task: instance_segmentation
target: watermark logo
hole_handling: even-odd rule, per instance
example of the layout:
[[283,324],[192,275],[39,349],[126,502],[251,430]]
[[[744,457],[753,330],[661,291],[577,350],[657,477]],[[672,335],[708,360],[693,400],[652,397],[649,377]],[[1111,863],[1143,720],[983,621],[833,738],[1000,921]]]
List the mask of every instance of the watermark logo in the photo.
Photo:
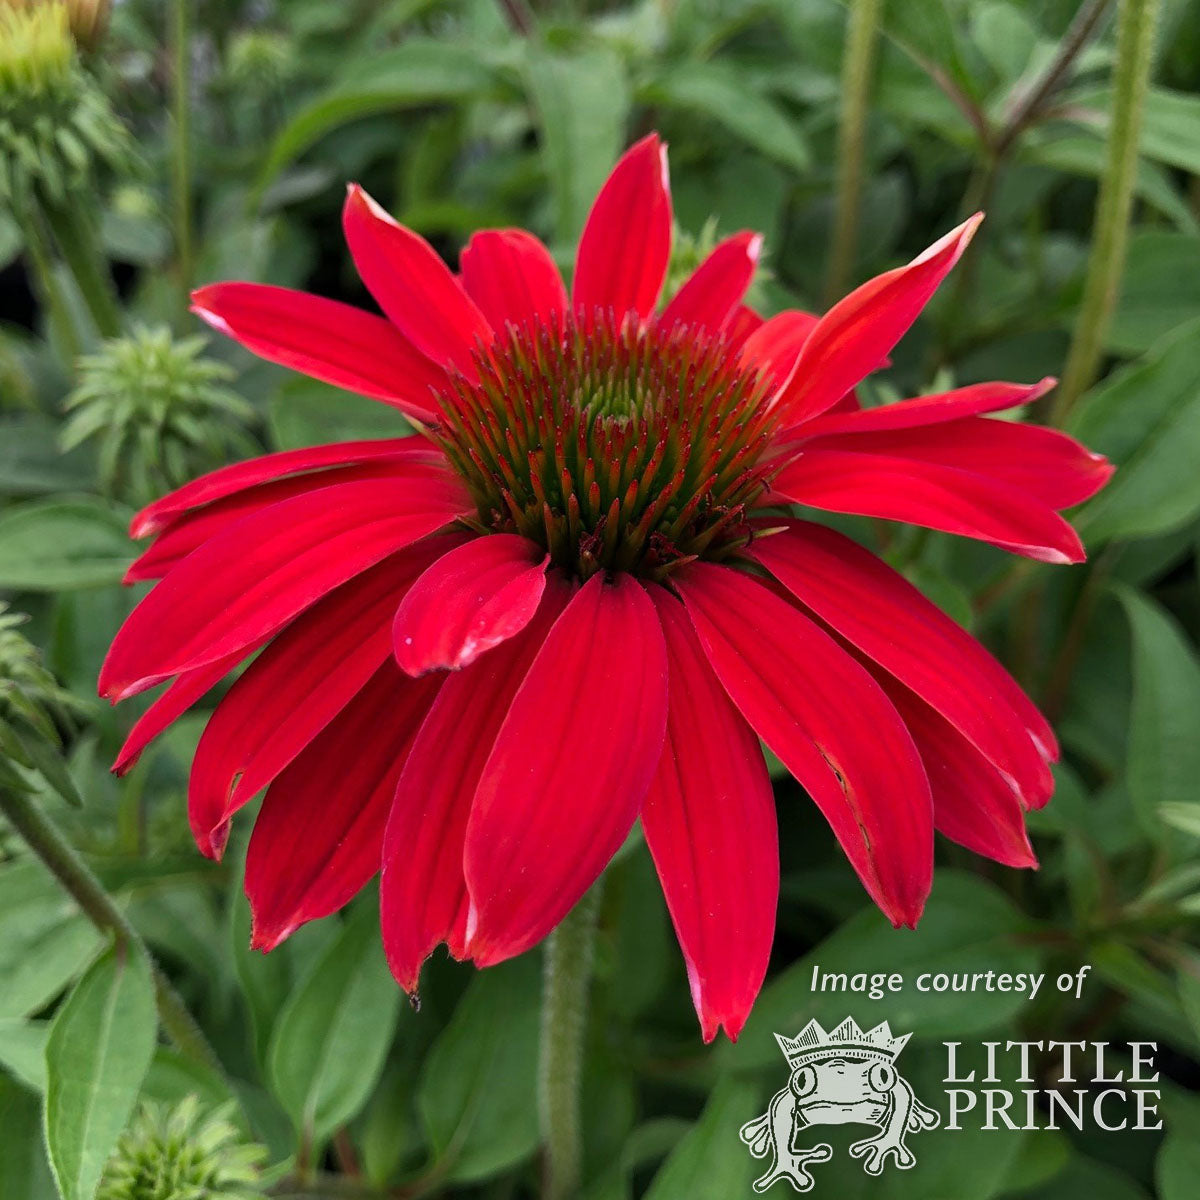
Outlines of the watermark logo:
[[808,1166],[831,1160],[833,1148],[825,1142],[805,1147],[811,1127],[852,1124],[871,1126],[880,1132],[850,1145],[849,1152],[871,1176],[880,1176],[890,1159],[898,1169],[910,1169],[917,1160],[905,1141],[908,1135],[937,1127],[941,1115],[918,1100],[908,1082],[896,1070],[895,1061],[911,1035],[893,1036],[886,1020],[866,1033],[849,1016],[828,1034],[818,1021],[812,1019],[794,1039],[775,1034],[792,1071],[787,1084],[772,1099],[765,1114],[741,1127],[740,1136],[755,1158],[771,1157],[771,1166],[752,1186],[761,1194],[779,1180],[786,1180],[798,1191],[807,1192],[815,1185]]

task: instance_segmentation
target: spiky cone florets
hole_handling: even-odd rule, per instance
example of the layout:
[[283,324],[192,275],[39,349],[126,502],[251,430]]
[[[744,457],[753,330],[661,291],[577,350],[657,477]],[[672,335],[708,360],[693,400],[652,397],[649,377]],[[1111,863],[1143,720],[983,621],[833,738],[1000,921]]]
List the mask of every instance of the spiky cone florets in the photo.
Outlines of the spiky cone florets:
[[767,492],[773,467],[764,457],[775,429],[766,380],[740,363],[723,338],[681,326],[666,328],[599,312],[584,323],[570,319],[510,328],[492,346],[477,350],[478,384],[460,377],[445,399],[440,442],[475,496],[480,531],[518,533],[545,547],[553,562],[584,580],[600,569],[627,571],[656,580],[697,557],[720,561],[750,539],[747,515]]
[[173,1109],[158,1105],[145,1104],[121,1138],[105,1169],[96,1200],[261,1200],[266,1195],[259,1184],[266,1149],[258,1145],[243,1143],[227,1107],[205,1115],[194,1095],[188,1097]]
[[253,453],[253,444],[244,427],[256,417],[252,408],[227,386],[234,372],[226,365],[203,355],[207,340],[198,336],[175,341],[166,327],[155,329],[136,329],[127,336],[107,341],[98,353],[84,357],[79,363],[80,382],[67,399],[66,408],[71,415],[61,435],[65,450],[93,439],[99,444],[101,482],[106,491],[134,501],[145,501],[228,459],[233,454]]
[[97,167],[119,170],[133,161],[133,143],[96,83],[79,64],[71,34],[67,5],[55,2],[16,6],[0,0],[0,201],[22,208],[37,199],[60,205],[92,185]]

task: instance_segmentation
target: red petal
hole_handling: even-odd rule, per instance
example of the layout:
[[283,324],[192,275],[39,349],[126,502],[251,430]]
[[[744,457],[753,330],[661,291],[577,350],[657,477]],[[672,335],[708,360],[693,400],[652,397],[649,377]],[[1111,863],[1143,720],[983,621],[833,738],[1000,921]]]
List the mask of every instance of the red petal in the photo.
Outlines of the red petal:
[[788,383],[782,388],[777,401],[791,425],[812,418],[830,408],[869,374],[879,368],[961,256],[983,216],[977,213],[904,267],[884,273],[855,290],[824,315],[804,345]]
[[444,470],[412,466],[404,478],[344,484],[294,497],[240,520],[187,557],[144,598],[117,633],[100,673],[100,693],[115,700],[131,695],[167,677],[225,657],[275,631],[328,592],[403,547],[431,533],[473,506],[461,484]]
[[1014,868],[1035,868],[1038,864],[1028,839],[1021,800],[991,764],[953,726],[905,688],[887,679],[879,680],[903,718],[925,763],[933,796],[935,828],[945,836],[972,851]]
[[400,775],[412,743],[436,695],[441,678],[409,679],[388,659],[358,695],[269,788],[248,846],[244,885],[253,911],[252,947],[266,951],[274,948],[301,924],[331,914],[347,903],[380,868],[384,829]]
[[357,185],[350,185],[343,213],[344,233],[360,277],[391,322],[421,352],[436,364],[456,368],[471,379],[477,374],[472,352],[477,341],[488,346],[494,337],[490,325],[431,246],[417,234],[396,222]]
[[875,555],[834,530],[799,521],[787,523],[785,531],[755,542],[751,552],[806,608],[940,712],[1034,804],[1047,795],[1054,785],[1042,755],[1056,753],[1055,737],[1048,723],[1019,686],[983,646]]
[[670,258],[672,216],[666,151],[657,134],[649,134],[624,154],[600,191],[588,217],[578,249],[572,296],[574,308],[589,317],[597,309],[612,310],[619,319],[632,309],[645,319],[654,312]]
[[729,319],[724,332],[727,345],[731,354],[741,349],[749,337],[764,324],[763,318],[746,305],[740,304]]
[[558,573],[551,573],[537,614],[526,628],[477,663],[447,678],[414,744],[402,774],[385,836],[381,891],[381,915],[385,952],[394,975],[409,994],[416,992],[421,964],[439,942],[447,941],[454,956],[463,958],[467,903],[463,858],[467,823],[479,779],[513,699],[546,636],[572,595],[572,588]]
[[1114,470],[1103,456],[1094,454],[1064,433],[1043,427],[983,417],[968,417],[935,425],[861,433],[844,433],[804,442],[805,450],[841,450],[881,455],[970,472],[1008,485],[1054,509],[1068,508],[1089,498],[1103,487]]
[[135,516],[131,524],[131,537],[140,538],[159,532],[183,513],[253,487],[285,476],[382,459],[434,463],[445,462],[440,452],[424,437],[346,442],[276,452],[224,467],[202,476],[152,503]]
[[114,774],[123,775],[132,767],[148,744],[162,733],[210,690],[246,656],[254,649],[249,647],[244,651],[180,675],[150,706],[135,723],[124,743],[111,769]]
[[214,712],[197,747],[189,783],[188,806],[191,829],[201,852],[212,858],[221,857],[231,816],[279,775],[355,697],[390,654],[390,620],[398,600],[428,564],[458,541],[438,536],[399,553],[342,586],[308,610],[274,640],[237,681]]
[[399,666],[414,677],[435,669],[459,669],[524,628],[537,609],[545,586],[547,555],[530,541],[514,534],[494,534],[473,539],[435,562],[406,594],[395,614],[393,629],[394,653]]
[[757,580],[732,568],[696,563],[673,576],[714,671],[743,716],[812,795],[873,899],[895,924],[913,926],[919,918],[932,881],[932,802],[923,766],[902,720],[870,674],[808,617]]
[[578,592],[549,633],[509,711],[481,777],[468,824],[464,864],[471,905],[467,932],[469,953],[481,967],[522,953],[550,932],[588,889],[628,834],[654,774],[663,745],[667,702],[667,663],[661,627],[653,604],[639,583],[623,573],[610,585],[597,573]]
[[192,293],[192,310],[214,328],[232,338],[257,355],[333,385],[384,401],[422,422],[431,423],[437,420],[438,407],[432,392],[446,385],[446,373],[417,351],[388,321],[348,305],[287,288],[229,281],[204,287]]
[[508,323],[519,326],[532,321],[548,327],[568,313],[567,296],[558,268],[548,250],[538,238],[520,229],[482,230],[472,235],[460,257],[461,285],[496,331],[502,331]]
[[661,620],[667,649],[670,678],[667,736],[658,770],[642,808],[641,821],[685,958],[693,999],[706,1043],[713,1040],[722,1024],[731,1040],[737,1038],[764,979],[772,945],[779,888],[779,854],[774,796],[759,742],[713,674],[682,604],[657,586],[650,590]]
[[760,234],[743,231],[719,243],[682,286],[663,312],[660,323],[666,328],[678,323],[715,332],[722,329],[727,321],[736,311],[753,278],[759,259],[763,240]]
[[761,324],[746,339],[741,348],[742,362],[764,372],[782,386],[790,376],[803,346],[819,322],[819,317],[797,310],[789,310],[776,315]]
[[849,413],[827,413],[808,422],[798,431],[805,439],[828,434],[899,430],[958,420],[965,417],[1012,409],[1032,402],[1051,390],[1057,381],[1048,376],[1033,386],[999,382],[980,383],[948,392],[923,396]]
[[982,540],[1040,561],[1063,563],[1084,561],[1085,553],[1074,529],[1046,504],[1007,483],[985,478],[970,471],[891,456],[807,447],[772,482],[773,492],[787,500],[821,509],[904,522]]
[[143,554],[131,564],[124,577],[125,584],[161,578],[189,554],[243,518],[281,501],[321,488],[358,480],[398,478],[404,467],[384,461],[342,467],[287,477],[245,489],[184,514],[169,524]]

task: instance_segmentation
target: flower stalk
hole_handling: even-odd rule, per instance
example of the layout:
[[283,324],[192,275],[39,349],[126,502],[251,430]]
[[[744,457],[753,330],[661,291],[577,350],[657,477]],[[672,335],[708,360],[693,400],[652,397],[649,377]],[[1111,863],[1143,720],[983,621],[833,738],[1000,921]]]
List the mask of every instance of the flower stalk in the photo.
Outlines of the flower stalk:
[[138,947],[147,957],[153,976],[159,1019],[166,1033],[182,1054],[197,1063],[221,1073],[220,1063],[200,1028],[132,925],[115,904],[93,872],[56,826],[31,797],[9,788],[0,790],[0,811],[33,852],[51,872],[98,929],[113,936],[118,944]]
[[172,117],[174,138],[173,179],[177,268],[185,302],[191,285],[193,269],[191,186],[190,105],[191,75],[190,22],[189,0],[171,0],[171,37],[173,53],[173,68]]
[[546,948],[540,1049],[538,1102],[544,1154],[544,1200],[566,1200],[579,1191],[582,1153],[581,1090],[587,1006],[601,886],[597,882],[551,935]]
[[1096,379],[1103,355],[1104,342],[1115,309],[1124,267],[1138,162],[1138,150],[1161,0],[1122,0],[1119,9],[1112,113],[1106,166],[1100,183],[1095,215],[1095,233],[1090,254],[1081,310],[1067,361],[1063,381],[1052,410],[1053,423],[1062,424],[1077,401]]
[[121,331],[120,309],[107,265],[97,244],[95,232],[86,214],[77,206],[61,205],[44,202],[42,206],[44,217],[63,261],[69,269],[101,338],[117,337]]
[[881,4],[879,0],[853,0],[850,6],[845,52],[843,62],[834,223],[826,292],[829,303],[844,293],[852,272],[857,249],[865,153],[866,131]]

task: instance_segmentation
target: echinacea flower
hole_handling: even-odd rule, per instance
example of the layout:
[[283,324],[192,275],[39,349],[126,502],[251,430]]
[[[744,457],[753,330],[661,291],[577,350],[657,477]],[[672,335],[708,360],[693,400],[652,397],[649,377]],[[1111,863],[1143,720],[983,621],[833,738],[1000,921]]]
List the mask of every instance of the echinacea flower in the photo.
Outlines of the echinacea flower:
[[524,952],[548,934],[588,889],[640,819],[682,948],[704,1037],[738,1033],[767,970],[780,879],[775,808],[761,738],[818,804],[871,897],[897,926],[917,922],[931,884],[934,830],[1007,865],[1033,865],[1022,813],[1048,800],[1057,745],[1049,724],[991,655],[899,575],[854,541],[817,522],[778,514],[787,505],[915,523],[1057,563],[1082,560],[1081,542],[1059,513],[1102,487],[1110,467],[1062,433],[986,417],[1037,398],[1050,386],[991,383],[860,411],[851,392],[888,355],[967,246],[978,217],[955,229],[912,262],[864,284],[820,319],[789,311],[765,321],[743,305],[761,243],[747,232],[723,240],[660,310],[673,226],[664,148],[653,134],[624,155],[597,198],[581,238],[570,295],[544,245],[522,230],[485,230],[469,239],[456,277],[428,245],[352,185],[343,212],[349,251],[384,317],[296,291],[240,282],[200,288],[193,307],[208,322],[263,357],[395,406],[420,428],[419,435],[277,453],[211,473],[146,508],[132,530],[157,539],[128,572],[131,580],[161,579],[118,632],[101,675],[101,692],[115,700],[174,679],[130,734],[117,769],[238,663],[263,648],[215,709],[198,746],[188,791],[191,826],[203,852],[220,855],[233,813],[266,787],[245,865],[255,945],[269,950],[302,923],[338,910],[381,869],[382,936],[394,975],[411,992],[425,957],[439,944],[483,967]]

